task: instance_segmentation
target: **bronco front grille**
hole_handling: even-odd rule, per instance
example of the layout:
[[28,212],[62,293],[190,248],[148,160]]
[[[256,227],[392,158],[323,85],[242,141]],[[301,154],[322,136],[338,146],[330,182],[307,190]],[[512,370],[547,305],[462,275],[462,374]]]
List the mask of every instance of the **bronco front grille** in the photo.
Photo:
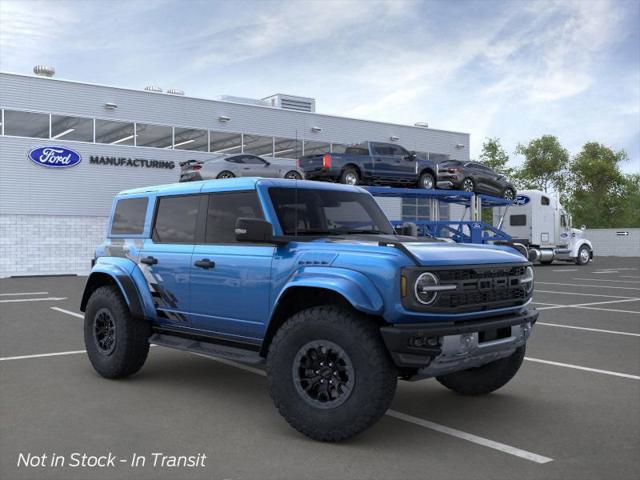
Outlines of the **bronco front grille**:
[[521,281],[526,275],[527,264],[512,266],[498,265],[465,267],[445,269],[439,268],[423,268],[407,269],[405,273],[410,286],[422,272],[428,271],[437,275],[441,285],[455,285],[456,289],[441,291],[434,303],[426,307],[417,302],[412,294],[403,299],[403,303],[408,309],[447,313],[458,313],[487,310],[491,309],[522,305],[530,299],[532,292],[528,293]]

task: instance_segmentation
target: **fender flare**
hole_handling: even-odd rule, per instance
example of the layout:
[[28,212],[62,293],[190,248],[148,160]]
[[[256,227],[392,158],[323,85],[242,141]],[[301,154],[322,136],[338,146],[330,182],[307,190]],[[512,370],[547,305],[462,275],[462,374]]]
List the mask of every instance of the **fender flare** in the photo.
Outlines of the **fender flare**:
[[[91,293],[95,290],[96,286],[104,283],[104,276],[109,277],[110,281],[118,287],[131,313],[132,317],[142,319],[155,317],[155,310],[149,290],[140,288],[141,284],[146,286],[146,281],[142,273],[135,263],[128,259],[122,258],[114,258],[108,260],[102,259],[94,266],[87,280],[81,303],[80,310],[84,312]],[[145,296],[142,292],[146,292]]]
[[576,258],[581,247],[585,245],[588,247],[592,257],[594,252],[592,244],[589,240],[585,239],[579,239],[573,246],[571,253],[571,258]]
[[270,317],[271,321],[284,294],[290,289],[296,287],[306,287],[326,289],[334,292],[345,298],[355,309],[364,313],[377,315],[382,313],[384,306],[383,298],[372,281],[362,273],[344,268],[320,267],[304,267],[296,272],[283,287],[273,305]]

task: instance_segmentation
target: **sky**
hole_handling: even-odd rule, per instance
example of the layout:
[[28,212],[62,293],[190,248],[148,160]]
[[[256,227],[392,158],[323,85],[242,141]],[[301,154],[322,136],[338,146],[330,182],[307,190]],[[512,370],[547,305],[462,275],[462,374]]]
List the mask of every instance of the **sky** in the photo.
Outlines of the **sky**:
[[88,0],[66,1],[0,0],[0,71],[29,74],[35,64],[54,65],[58,78],[138,89],[150,84],[185,90],[187,95],[208,98],[226,95],[260,98],[279,92],[316,98],[317,112],[410,125],[423,120],[433,128],[471,133],[471,157],[478,157],[485,137],[499,137],[516,165],[523,160],[513,153],[517,145],[544,134],[555,134],[572,155],[578,153],[585,142],[596,141],[628,153],[630,160],[622,165],[625,172],[640,172],[640,0],[489,1],[337,0],[309,1]]

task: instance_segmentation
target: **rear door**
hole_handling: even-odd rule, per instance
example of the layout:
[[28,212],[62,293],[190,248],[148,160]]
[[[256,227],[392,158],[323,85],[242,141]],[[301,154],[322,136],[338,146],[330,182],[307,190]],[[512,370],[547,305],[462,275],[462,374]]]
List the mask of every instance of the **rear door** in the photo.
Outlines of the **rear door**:
[[198,217],[202,202],[206,201],[206,196],[196,195],[166,196],[158,197],[152,228],[152,238],[145,240],[139,260],[139,265],[148,283],[159,319],[161,323],[179,326],[188,326],[188,315],[190,308],[190,286],[189,279],[191,267],[191,259],[197,235]]
[[254,341],[262,338],[269,315],[269,306],[271,265],[275,245],[237,243],[235,237],[235,226],[237,217],[264,218],[256,190],[212,193],[208,194],[208,202],[204,243],[195,246],[190,262],[191,282],[191,307],[190,322],[193,327],[206,332],[244,340]]

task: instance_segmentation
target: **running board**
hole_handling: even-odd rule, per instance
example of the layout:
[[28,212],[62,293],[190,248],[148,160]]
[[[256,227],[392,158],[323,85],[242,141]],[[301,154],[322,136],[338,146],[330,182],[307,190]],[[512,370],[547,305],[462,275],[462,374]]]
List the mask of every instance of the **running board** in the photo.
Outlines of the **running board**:
[[202,355],[223,358],[246,363],[257,364],[264,362],[264,358],[260,356],[258,352],[230,346],[224,345],[177,336],[160,333],[155,333],[149,338],[149,343]]

